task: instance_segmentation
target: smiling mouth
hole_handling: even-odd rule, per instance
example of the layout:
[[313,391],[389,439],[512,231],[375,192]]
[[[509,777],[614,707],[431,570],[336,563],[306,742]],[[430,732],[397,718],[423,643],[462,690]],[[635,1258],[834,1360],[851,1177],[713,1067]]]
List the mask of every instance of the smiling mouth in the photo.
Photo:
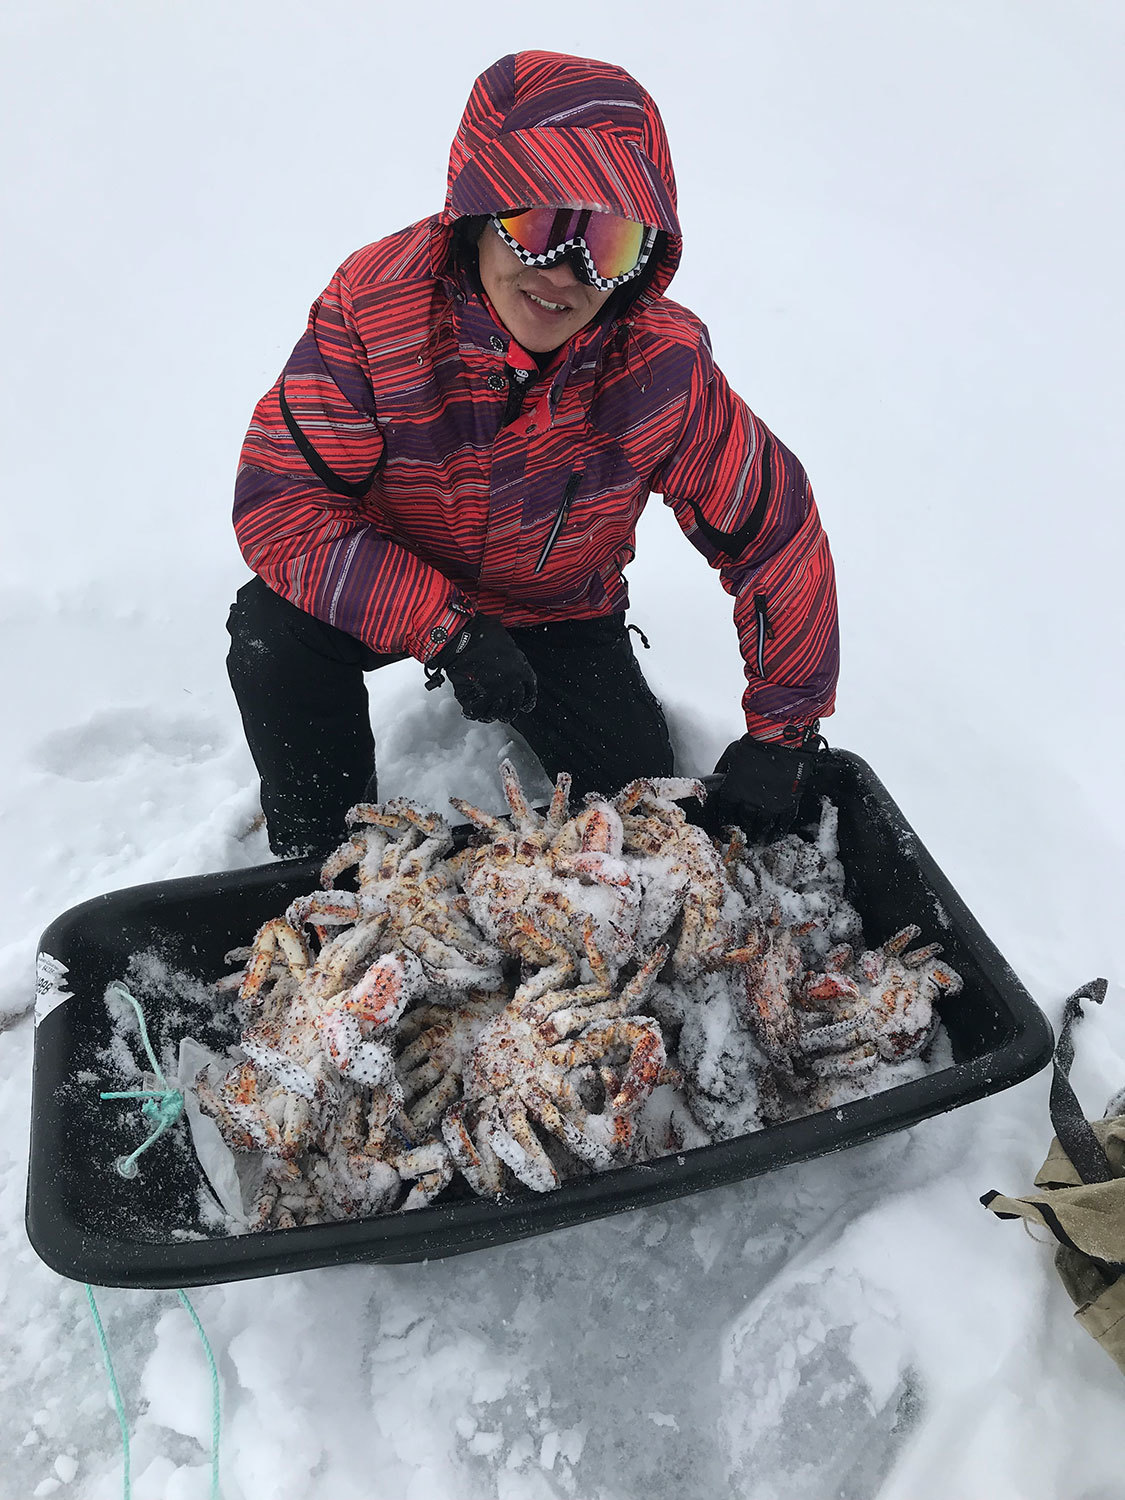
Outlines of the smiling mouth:
[[571,310],[567,304],[561,304],[548,301],[525,290],[523,294],[539,307],[549,312],[556,313]]

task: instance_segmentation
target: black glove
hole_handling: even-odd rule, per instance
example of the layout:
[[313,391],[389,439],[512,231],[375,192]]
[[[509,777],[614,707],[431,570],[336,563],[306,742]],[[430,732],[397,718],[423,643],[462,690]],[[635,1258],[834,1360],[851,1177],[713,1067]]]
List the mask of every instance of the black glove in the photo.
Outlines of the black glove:
[[501,624],[490,616],[476,615],[426,664],[428,688],[436,688],[447,674],[465,718],[481,722],[508,721],[534,708],[537,695],[536,676],[527,658]]
[[[719,805],[720,815],[738,824],[756,842],[770,842],[790,831],[796,818],[800,798],[810,778],[818,753],[814,748],[791,748],[786,745],[760,741],[747,734],[727,747],[714,769],[725,776],[714,796]],[[814,744],[822,744],[818,736],[814,736]]]

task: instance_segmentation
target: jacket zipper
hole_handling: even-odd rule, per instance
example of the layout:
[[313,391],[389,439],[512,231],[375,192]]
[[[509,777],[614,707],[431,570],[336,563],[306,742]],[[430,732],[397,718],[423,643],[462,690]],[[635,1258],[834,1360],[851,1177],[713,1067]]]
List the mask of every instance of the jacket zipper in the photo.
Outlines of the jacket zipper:
[[533,571],[537,575],[544,567],[567,518],[571,503],[582,479],[582,470],[572,472],[566,483],[560,507],[544,547]]
[[773,639],[774,633],[768,612],[768,597],[765,593],[754,594],[754,603],[757,626],[757,670],[760,677],[765,678],[764,663],[764,649],[766,637]]

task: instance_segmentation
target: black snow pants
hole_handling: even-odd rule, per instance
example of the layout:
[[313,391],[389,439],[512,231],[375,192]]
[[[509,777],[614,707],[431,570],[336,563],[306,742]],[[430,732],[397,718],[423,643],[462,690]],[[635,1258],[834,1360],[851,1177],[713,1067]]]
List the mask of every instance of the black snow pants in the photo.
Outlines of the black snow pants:
[[[227,665],[249,747],[261,780],[261,798],[272,851],[285,857],[329,851],[343,838],[345,811],[359,800],[376,800],[375,749],[363,673],[405,657],[377,654],[359,640],[291,605],[256,577],[239,590],[227,621],[231,642]],[[535,753],[552,781],[563,770],[572,773],[574,799],[594,790],[610,794],[635,777],[672,774],[673,754],[662,708],[643,678],[622,615],[510,629],[538,677],[536,708],[511,723]]]

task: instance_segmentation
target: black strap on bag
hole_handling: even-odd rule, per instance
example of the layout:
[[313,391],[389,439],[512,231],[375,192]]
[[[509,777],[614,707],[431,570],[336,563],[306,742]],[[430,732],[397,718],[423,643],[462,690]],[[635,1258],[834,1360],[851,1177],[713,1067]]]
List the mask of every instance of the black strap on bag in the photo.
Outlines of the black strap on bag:
[[1099,1004],[1103,1003],[1108,987],[1107,979],[1098,978],[1079,988],[1065,1001],[1062,1026],[1055,1049],[1049,1103],[1050,1116],[1056,1136],[1083,1182],[1090,1183],[1111,1181],[1115,1175],[1106,1155],[1083,1112],[1069,1080],[1069,1072],[1075,1055],[1071,1033],[1073,1027],[1083,1016],[1081,1001],[1086,1000]]
[[1068,1078],[1074,1054],[1072,1034],[1086,1000],[1101,1004],[1108,990],[1106,979],[1090,981],[1067,999],[1054,1056],[1054,1072],[1050,1094],[1050,1115],[1056,1133],[1046,1160],[1034,1179],[1037,1192],[1015,1198],[990,1191],[980,1202],[1000,1219],[1022,1219],[1025,1227],[1044,1226],[1057,1241],[1054,1258],[1055,1270],[1074,1306],[1076,1319],[1125,1375],[1125,1160],[1120,1159],[1124,1094],[1113,1099],[1102,1124],[1085,1120]]

